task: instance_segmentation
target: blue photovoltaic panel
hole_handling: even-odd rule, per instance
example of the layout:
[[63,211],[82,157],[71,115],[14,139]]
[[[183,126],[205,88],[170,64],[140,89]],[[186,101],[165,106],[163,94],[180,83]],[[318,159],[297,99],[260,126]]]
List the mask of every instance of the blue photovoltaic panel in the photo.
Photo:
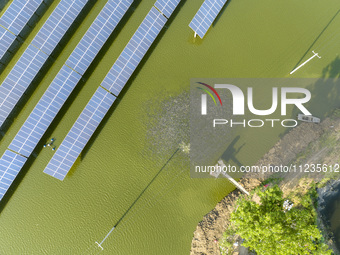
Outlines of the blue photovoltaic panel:
[[18,174],[21,169],[25,163],[27,159],[28,158],[26,158],[8,150],[6,150],[2,157],[0,159],[0,201],[1,201],[3,197]]
[[21,97],[41,68],[45,62],[47,60],[48,56],[35,47],[30,44],[26,50],[17,62],[1,85],[0,88],[0,126],[2,125]]
[[125,85],[132,74],[157,36],[163,27],[167,20],[162,14],[153,7],[152,8],[143,21],[118,58],[101,84],[105,88],[110,91],[117,96]]
[[153,5],[158,9],[168,18],[169,18],[177,6],[180,1],[181,0],[157,0],[157,2]]
[[11,33],[4,28],[0,26],[0,59],[1,59],[10,47],[15,40],[16,38],[16,36]]
[[36,46],[44,52],[49,55],[50,55],[74,21],[85,5],[89,0],[61,0],[61,1],[39,31],[31,43]]
[[34,38],[32,42],[28,47],[0,87],[0,127],[8,116],[24,92],[38,73],[40,69],[47,59],[49,54],[52,52],[66,31],[75,19],[88,0],[61,0],[53,12]]
[[1,25],[16,35],[18,35],[27,23],[31,18],[38,8],[43,1],[41,0],[14,0],[11,4],[2,16],[1,15],[0,21],[0,25]]
[[210,27],[220,11],[227,1],[228,0],[205,0],[204,2],[194,17],[189,25],[190,28],[199,35],[200,38],[203,38],[209,28]]
[[66,62],[66,64],[75,70],[82,75],[83,75],[99,51],[113,31],[119,22],[130,6],[134,0],[122,0],[109,0],[106,4],[90,27]]
[[80,80],[81,76],[68,67],[64,65],[63,66],[54,79],[31,113],[11,143],[8,148],[25,156],[29,157],[32,152],[47,129],[78,82]]
[[99,87],[90,100],[63,141],[43,172],[60,180],[63,180],[87,143],[109,109],[112,105],[116,97],[111,94],[101,87]]

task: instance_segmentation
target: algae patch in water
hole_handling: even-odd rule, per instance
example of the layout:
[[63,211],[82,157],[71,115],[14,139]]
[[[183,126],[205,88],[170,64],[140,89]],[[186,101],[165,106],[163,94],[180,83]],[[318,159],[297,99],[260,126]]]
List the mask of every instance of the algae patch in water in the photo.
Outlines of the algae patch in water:
[[154,102],[149,102],[146,106],[146,111],[148,123],[146,123],[147,129],[146,137],[148,146],[152,154],[163,155],[168,155],[169,151],[173,151],[174,149],[178,148],[181,143],[189,144],[190,135],[189,132],[189,92],[185,91],[178,95],[170,96],[164,100],[159,102],[159,108],[154,107]]

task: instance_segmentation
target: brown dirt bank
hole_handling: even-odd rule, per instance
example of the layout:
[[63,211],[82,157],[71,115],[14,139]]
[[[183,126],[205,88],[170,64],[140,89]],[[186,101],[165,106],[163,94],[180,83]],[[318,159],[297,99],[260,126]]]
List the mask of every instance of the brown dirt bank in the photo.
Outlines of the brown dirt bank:
[[[333,117],[327,118],[320,124],[302,123],[297,127],[291,130],[279,141],[258,161],[256,165],[287,165],[295,160],[299,159],[298,163],[303,163],[323,159],[321,163],[331,153],[329,148],[323,145],[324,141],[320,141],[327,133],[339,133],[340,129],[340,120],[338,112]],[[233,211],[236,201],[241,191],[235,190],[218,203],[214,209],[204,216],[202,221],[198,223],[192,241],[190,255],[216,255],[220,254],[218,241],[222,236],[226,229],[231,212]],[[266,178],[271,174],[257,176],[249,174],[240,180],[240,184],[244,186],[246,190],[250,191],[260,184]],[[286,174],[282,176],[284,179],[281,183],[281,187],[285,193],[298,184],[301,177],[303,177],[303,173],[299,174],[296,173],[292,174]],[[320,179],[324,176],[320,174]],[[336,138],[339,139],[337,134]]]

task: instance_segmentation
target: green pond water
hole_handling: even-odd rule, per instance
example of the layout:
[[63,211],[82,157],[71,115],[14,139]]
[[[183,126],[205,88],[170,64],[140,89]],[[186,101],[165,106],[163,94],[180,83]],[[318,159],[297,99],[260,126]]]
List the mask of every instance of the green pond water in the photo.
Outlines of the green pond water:
[[[193,39],[193,33],[188,25],[203,1],[189,0],[183,2],[171,22],[163,32],[126,89],[116,102],[66,179],[62,182],[41,173],[54,153],[49,148],[41,149],[42,145],[52,137],[56,138],[55,144],[59,145],[84,107],[155,1],[143,0],[137,4],[117,36],[109,43],[86,75],[86,80],[79,85],[31,158],[7,198],[2,201],[0,219],[0,254],[149,254],[189,254],[192,236],[198,222],[226,195],[233,189],[226,180],[194,179],[189,178],[188,155],[176,150],[180,141],[163,136],[151,139],[149,130],[156,127],[162,116],[164,102],[170,102],[188,91],[191,78],[231,77],[235,78],[272,77],[285,78],[295,65],[311,56],[311,49],[320,50],[321,59],[316,59],[297,73],[293,77],[337,77],[340,65],[337,31],[340,24],[340,16],[330,22],[340,7],[339,0],[261,1],[231,0],[203,39]],[[6,132],[0,143],[0,153],[3,153],[63,64],[106,2],[99,0],[91,9],[39,83],[35,84],[25,99],[25,103]],[[241,131],[236,147],[246,144],[236,156],[244,164],[253,164],[287,131],[282,128],[256,130],[248,129]],[[322,79],[319,84],[309,85],[315,103],[309,107],[321,118],[340,105],[338,98],[339,87],[332,86],[322,87]],[[58,2],[55,1],[34,28],[22,46],[0,76],[1,83]],[[148,185],[146,190],[104,243],[102,251],[95,245],[95,241],[101,241],[107,233],[121,218]],[[157,148],[157,139],[168,141],[166,148]],[[158,172],[157,178],[148,186]],[[178,111],[178,117],[185,113]]]

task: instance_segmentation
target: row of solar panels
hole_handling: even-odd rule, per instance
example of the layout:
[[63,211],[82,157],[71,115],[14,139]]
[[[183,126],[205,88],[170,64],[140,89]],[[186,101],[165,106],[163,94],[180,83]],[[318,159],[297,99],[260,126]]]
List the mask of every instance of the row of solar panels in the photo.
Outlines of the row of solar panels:
[[0,160],[0,201],[4,195],[7,191],[21,169],[27,160],[28,159],[24,157],[13,152],[9,150],[6,150]]
[[[132,3],[134,0],[109,0],[105,5],[95,20],[82,38],[52,82],[19,131],[9,146],[9,149],[28,158],[55,117],[91,63]],[[9,154],[13,159],[13,164],[7,164],[8,160],[8,153],[5,153],[0,160],[0,185],[3,185],[0,194],[0,200],[6,191],[4,185],[7,189],[21,169],[22,165],[15,162],[18,160],[23,161],[22,156],[17,157],[18,154]],[[43,44],[40,45],[43,49]]]
[[[52,52],[75,19],[88,0],[70,1],[65,0],[60,2],[57,7],[23,54],[0,87],[0,127],[1,127],[17,103],[33,80],[41,69],[48,57]],[[190,25],[202,38],[205,33],[222,7],[226,0],[206,0],[194,18]],[[174,1],[158,0],[155,5],[166,17],[170,16],[174,7],[176,7],[179,1]],[[75,63],[80,74],[84,74],[82,68],[87,59],[83,59],[84,63],[78,60],[79,54],[74,53],[74,57],[66,64],[72,67],[72,63]],[[19,32],[18,25],[14,26],[14,20],[11,24],[9,18],[5,14],[15,12],[10,8],[3,14],[4,21],[1,22],[11,28],[14,27],[14,31]],[[26,5],[21,6],[22,11],[11,14],[14,18],[20,19],[20,14],[25,16],[27,21],[29,15],[24,11],[28,5],[25,0]],[[39,2],[35,0],[30,4],[35,6],[33,7],[38,8]],[[30,10],[32,15],[34,10],[32,6]],[[106,22],[104,16],[101,22]],[[15,4],[17,2],[13,2],[11,6]]]
[[[43,2],[43,0],[14,0],[9,7],[1,17],[0,20],[0,60],[8,50],[22,30]],[[206,0],[201,7],[189,25],[202,39],[227,0]],[[165,16],[169,18],[171,14],[170,10],[176,6],[176,2],[160,0],[155,3],[155,7],[159,9]],[[53,29],[53,26],[46,26],[46,31],[42,30],[42,32],[48,33],[47,31],[54,35],[60,31]],[[41,37],[37,37],[34,44],[38,47],[45,43],[41,39]],[[53,45],[45,52],[49,55],[54,48]],[[57,21],[57,14],[55,17],[51,16],[51,20],[55,22]],[[67,6],[65,5],[64,11],[68,10]]]
[[106,76],[103,81],[86,106],[64,139],[45,169],[44,172],[58,179],[63,180],[93,134],[123,88],[154,41],[164,26],[167,21],[166,17],[170,17],[180,0],[158,0],[151,9],[118,58]]
[[[31,154],[41,138],[81,78],[81,76],[86,70],[92,62],[99,51],[129,7],[133,0],[127,1],[109,0],[74,50],[66,61],[69,66],[64,65],[58,73],[46,91],[9,146],[10,149],[19,153],[27,157]],[[108,19],[103,23],[104,15]],[[78,58],[79,62],[73,62]],[[110,22],[110,26],[105,25]],[[80,62],[84,65],[79,66]]]
[[27,24],[39,7],[43,2],[43,0],[13,0],[13,1],[4,13],[0,18],[0,59],[2,58],[16,39],[22,30]]
[[199,38],[203,38],[211,25],[216,18],[218,14],[227,1],[228,0],[205,0],[204,2],[188,26],[196,33],[201,37]]
[[[24,164],[27,158],[12,152],[13,151],[29,157],[52,121],[102,46],[132,2],[113,0],[108,2],[77,46],[32,112],[10,145],[8,149],[0,160],[0,201],[3,196]],[[110,108],[155,39],[178,4],[181,0],[158,0],[152,8],[126,46],[93,96],[48,164],[44,172],[59,179],[63,180],[107,112]],[[45,51],[50,55],[54,48],[42,36],[38,36],[40,32],[48,35],[49,30],[43,27],[33,41],[40,47],[40,51]],[[66,14],[71,8],[64,10]],[[109,15],[114,18],[110,21]],[[58,35],[59,36],[66,32],[66,30]],[[33,64],[29,63],[27,67]]]
[[[160,14],[155,8],[152,8],[123,51],[103,81],[86,106],[52,158],[45,169],[44,172],[61,180],[63,180],[80,154],[102,120],[107,112],[115,101],[115,97],[108,93],[108,90],[117,97],[121,91],[155,39],[165,24],[167,20],[162,14],[163,13],[168,19],[177,6],[180,0],[159,0],[155,3],[155,7],[161,12]],[[196,31],[202,38],[220,11],[227,0],[206,0],[194,18],[191,24],[197,24]]]
[[39,72],[47,60],[49,56],[58,44],[88,1],[89,0],[61,0],[60,2],[52,13],[24,52],[3,82],[0,87],[0,128],[12,111],[22,96]]

